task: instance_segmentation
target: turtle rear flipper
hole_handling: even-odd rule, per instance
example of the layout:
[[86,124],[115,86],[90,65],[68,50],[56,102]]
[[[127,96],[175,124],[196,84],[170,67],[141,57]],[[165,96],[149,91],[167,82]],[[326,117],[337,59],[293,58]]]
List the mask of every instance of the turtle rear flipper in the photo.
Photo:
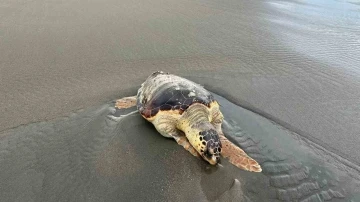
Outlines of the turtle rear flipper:
[[241,169],[242,169],[253,172],[261,172],[262,170],[260,165],[253,159],[249,156],[240,148],[227,139],[224,135],[219,135],[222,146],[222,148],[221,155],[229,160],[229,162]]
[[136,96],[132,96],[130,97],[126,97],[116,100],[116,102],[115,107],[119,109],[124,109],[129,108],[135,106],[136,106],[137,99]]

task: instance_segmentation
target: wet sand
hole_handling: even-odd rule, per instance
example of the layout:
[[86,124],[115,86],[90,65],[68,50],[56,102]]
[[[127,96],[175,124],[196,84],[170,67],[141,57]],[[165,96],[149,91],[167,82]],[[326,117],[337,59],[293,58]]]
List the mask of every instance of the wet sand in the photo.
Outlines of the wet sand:
[[163,137],[157,133],[153,126],[142,118],[138,113],[123,117],[119,116],[135,109],[123,110],[115,110],[112,103],[77,112],[68,117],[48,122],[35,123],[9,131],[1,140],[3,152],[1,154],[3,172],[0,174],[2,199],[6,201],[156,201],[298,201],[317,201],[328,200],[337,201],[350,200],[356,196],[352,195],[360,192],[359,184],[360,180],[358,166],[348,162],[344,163],[342,158],[261,116],[237,106],[221,97],[215,96],[221,104],[226,121],[223,128],[226,135],[260,163],[263,169],[263,173],[252,173],[240,170],[223,159],[221,165],[212,166],[201,159],[192,156],[174,141]]
[[[290,200],[294,197],[303,200],[315,201],[327,198],[325,191],[336,200],[357,200],[359,184],[357,179],[360,162],[359,147],[360,115],[359,111],[360,83],[359,57],[360,49],[360,28],[359,4],[355,1],[192,1],[158,0],[149,2],[117,1],[61,1],[54,2],[5,0],[0,3],[0,142],[1,193],[6,201],[46,201],[50,200],[109,201],[134,196],[144,199],[168,200],[171,196],[180,200],[210,200],[244,196],[253,201],[268,198],[275,200]],[[258,138],[260,154],[267,153],[260,149],[267,146],[274,156],[264,158],[264,173],[260,175],[251,174],[237,170],[224,162],[224,167],[215,170],[195,159],[189,157],[174,143],[159,136],[141,119],[132,117],[139,126],[124,127],[105,118],[111,111],[105,103],[122,96],[132,95],[143,80],[155,70],[168,71],[188,78],[201,84],[247,110],[236,115],[226,112],[233,127],[237,126],[253,139]],[[293,169],[301,170],[296,180],[290,180]],[[297,157],[286,157],[284,165],[277,161],[286,153]],[[154,143],[141,148],[138,141]],[[267,168],[267,160],[273,159],[275,164]],[[298,196],[294,188],[305,189]],[[324,169],[316,166],[316,162],[324,163]],[[332,176],[316,174],[319,170]],[[142,181],[143,187],[133,188]],[[260,115],[252,118],[251,111]],[[320,159],[329,159],[330,165]],[[181,187],[193,188],[179,191]],[[287,159],[295,159],[294,165]],[[174,166],[180,161],[182,167]],[[282,180],[274,179],[275,174]],[[58,117],[68,117],[60,121]],[[129,136],[140,135],[133,139]]]

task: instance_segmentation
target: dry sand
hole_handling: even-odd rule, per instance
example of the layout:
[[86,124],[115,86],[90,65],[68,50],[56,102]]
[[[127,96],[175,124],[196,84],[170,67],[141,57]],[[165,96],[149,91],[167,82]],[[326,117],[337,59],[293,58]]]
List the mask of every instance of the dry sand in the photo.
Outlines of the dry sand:
[[[181,200],[225,200],[238,197],[239,189],[249,199],[290,200],[289,196],[304,200],[326,199],[326,195],[347,197],[333,200],[356,200],[359,184],[356,177],[359,171],[360,91],[360,28],[359,3],[340,1],[219,1],[161,0],[133,2],[128,0],[82,1],[19,1],[5,0],[0,3],[0,154],[1,176],[0,192],[6,201],[36,201],[63,200],[86,201],[117,200],[121,197],[137,196],[141,199],[169,200],[169,196]],[[191,158],[172,142],[159,136],[142,119],[133,117],[140,126],[129,125],[127,129],[116,124],[109,127],[106,120],[110,105],[103,104],[118,97],[133,94],[144,79],[155,70],[169,71],[191,79],[247,109],[230,119],[254,139],[260,138],[258,149],[264,147],[276,151],[273,158],[297,151],[294,155],[295,163],[279,164],[277,158],[273,167],[267,168],[265,164],[268,157],[264,158],[265,174],[255,175],[236,170],[227,164],[217,170]],[[286,175],[293,176],[290,168],[305,169],[299,180],[289,184]],[[285,174],[280,183],[272,181],[272,173],[278,172],[282,167],[289,168],[279,175]],[[243,118],[249,110],[268,118]],[[323,164],[325,168],[319,168],[313,163],[329,158],[332,165]],[[281,125],[277,129],[265,124],[269,119]],[[334,173],[335,179],[326,175],[320,177],[315,174],[319,170],[323,173]],[[278,147],[267,134],[280,140]],[[304,196],[295,194],[296,188],[301,189]],[[140,147],[139,143],[153,142],[145,147]],[[311,178],[310,186],[303,176]],[[277,150],[287,143],[292,146]],[[139,135],[134,140],[131,135]],[[63,120],[58,117],[68,117]]]

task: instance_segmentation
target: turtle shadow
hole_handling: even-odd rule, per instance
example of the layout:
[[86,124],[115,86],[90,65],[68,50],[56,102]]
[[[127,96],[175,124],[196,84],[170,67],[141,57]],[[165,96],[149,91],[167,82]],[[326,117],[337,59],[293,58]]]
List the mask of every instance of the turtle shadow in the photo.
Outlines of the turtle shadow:
[[[209,165],[209,164],[205,162],[200,165],[201,173],[201,178],[200,183],[202,190],[208,201],[215,201],[221,199],[221,195],[228,195],[229,190],[234,189],[234,176],[232,172],[229,172],[229,169],[224,168],[223,164],[219,164],[216,166]],[[235,187],[236,191],[234,192],[239,193],[239,196],[235,198],[233,196],[232,199],[234,201],[241,201],[242,197],[242,189],[240,185]]]

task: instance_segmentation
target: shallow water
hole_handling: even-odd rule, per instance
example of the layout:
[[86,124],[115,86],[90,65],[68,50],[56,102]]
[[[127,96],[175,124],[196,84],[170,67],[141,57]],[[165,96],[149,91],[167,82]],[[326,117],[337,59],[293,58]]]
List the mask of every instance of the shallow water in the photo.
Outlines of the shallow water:
[[263,169],[263,173],[252,173],[240,170],[223,160],[222,165],[215,167],[200,159],[195,158],[172,140],[163,137],[156,132],[153,126],[136,113],[122,118],[116,118],[121,114],[125,114],[134,109],[116,111],[111,103],[80,111],[67,117],[48,122],[35,123],[7,131],[1,134],[0,149],[0,193],[2,193],[2,201],[120,201],[193,201],[233,200],[254,201],[321,201],[325,200],[342,201],[353,199],[360,190],[359,168],[345,161],[338,156],[291,132],[263,117],[233,104],[220,96],[215,97],[220,101],[225,118],[224,131],[229,138],[240,146],[254,158],[259,161]]
[[341,69],[349,74],[360,74],[359,66],[360,60],[358,56],[360,52],[360,1],[356,0],[352,1],[340,0],[306,0],[284,1],[275,0],[266,2],[270,7],[279,11],[278,15],[271,15],[268,19],[275,27],[279,27],[281,31],[273,29],[273,33],[276,34],[279,41],[300,54],[321,62]]

